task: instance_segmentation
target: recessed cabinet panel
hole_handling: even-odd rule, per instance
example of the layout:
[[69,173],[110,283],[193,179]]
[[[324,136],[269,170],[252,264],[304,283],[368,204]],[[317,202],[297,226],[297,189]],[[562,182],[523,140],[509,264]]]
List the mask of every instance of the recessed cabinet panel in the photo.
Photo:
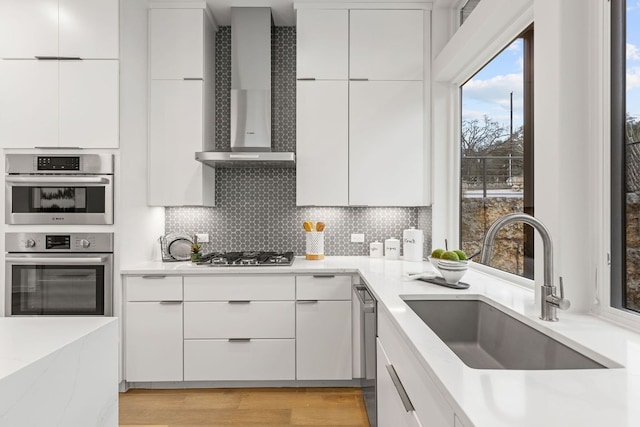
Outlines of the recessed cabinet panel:
[[150,86],[149,125],[149,174],[153,181],[149,188],[148,201],[149,205],[166,206],[197,205],[202,203],[203,173],[203,165],[194,160],[194,153],[202,150],[203,132],[203,81],[167,80],[152,80]]
[[348,81],[344,81],[298,81],[296,107],[297,111],[296,166],[296,205],[301,206],[309,205],[330,206],[348,206],[348,152],[349,148],[348,97]]
[[0,126],[0,147],[9,148],[58,147],[59,95],[58,76],[59,76],[58,61],[14,60],[0,60]]
[[303,9],[297,11],[297,79],[313,78],[320,80],[344,80],[348,78],[349,46],[349,10]]
[[423,80],[424,76],[424,10],[352,10],[350,14],[350,78],[365,78],[369,80]]
[[117,60],[102,60],[98,61],[60,61],[59,65],[60,69],[60,135],[59,139],[65,146],[89,148],[117,148],[119,144],[119,76]]
[[151,79],[168,79],[203,78],[204,66],[204,14],[202,9],[150,9],[150,61]]
[[59,0],[59,56],[70,57],[80,57],[84,59],[117,59],[119,43],[119,9],[117,0]]
[[424,184],[423,83],[410,81],[356,82],[351,81],[350,86],[349,200],[351,205],[392,206],[423,206],[426,198]]

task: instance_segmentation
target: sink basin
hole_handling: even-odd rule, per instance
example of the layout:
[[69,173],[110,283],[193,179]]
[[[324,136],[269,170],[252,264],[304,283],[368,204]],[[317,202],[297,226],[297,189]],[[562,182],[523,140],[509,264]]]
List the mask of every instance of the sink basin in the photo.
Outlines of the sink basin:
[[468,367],[479,369],[537,370],[573,369],[602,369],[606,367],[484,302],[477,300],[404,300],[408,305]]

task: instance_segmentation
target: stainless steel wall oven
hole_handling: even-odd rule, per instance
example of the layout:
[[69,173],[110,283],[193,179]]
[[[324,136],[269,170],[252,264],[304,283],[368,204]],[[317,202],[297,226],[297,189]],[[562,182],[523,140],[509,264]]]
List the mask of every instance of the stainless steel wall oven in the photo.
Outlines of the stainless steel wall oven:
[[5,316],[62,315],[109,316],[113,315],[113,233],[6,233],[5,238],[6,255],[5,308]]
[[80,154],[76,155],[48,154],[6,154],[5,195],[5,223],[10,224],[113,224],[113,154]]

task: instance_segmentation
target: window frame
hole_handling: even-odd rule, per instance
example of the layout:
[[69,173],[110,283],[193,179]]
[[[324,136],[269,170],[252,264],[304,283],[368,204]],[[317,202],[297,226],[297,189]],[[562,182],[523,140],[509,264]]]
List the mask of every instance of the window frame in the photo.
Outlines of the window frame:
[[[523,212],[534,217],[534,200],[535,196],[534,167],[534,62],[535,58],[534,47],[534,24],[532,23],[509,42],[496,54],[487,61],[465,81],[459,85],[458,127],[461,132],[462,118],[462,108],[463,86],[506,49],[517,39],[523,39],[523,125],[525,131],[523,137],[523,175],[524,179],[523,198]],[[535,266],[534,249],[534,228],[524,224],[524,247],[523,276],[515,274],[487,265],[475,264],[483,271],[532,288],[533,284]],[[458,145],[458,216],[458,245],[462,248],[462,238],[461,227],[463,219],[462,203],[463,199],[462,179],[460,170],[462,163],[462,151],[460,147],[461,136],[459,136]]]

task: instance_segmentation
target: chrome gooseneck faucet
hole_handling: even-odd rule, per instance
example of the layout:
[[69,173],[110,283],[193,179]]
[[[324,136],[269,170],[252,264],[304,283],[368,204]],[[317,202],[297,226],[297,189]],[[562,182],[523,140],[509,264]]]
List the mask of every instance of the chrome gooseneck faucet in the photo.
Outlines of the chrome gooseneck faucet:
[[559,283],[560,296],[555,294],[556,288],[553,284],[553,251],[551,237],[547,229],[542,222],[530,215],[523,213],[513,213],[504,216],[495,221],[489,228],[485,236],[482,249],[480,262],[488,266],[493,249],[494,241],[499,230],[508,225],[517,222],[521,222],[530,225],[538,231],[543,241],[544,256],[543,260],[544,266],[544,282],[541,288],[541,312],[540,319],[547,321],[558,321],[556,313],[557,308],[564,310],[570,308],[570,301],[564,298],[564,293],[562,279],[561,277]]

